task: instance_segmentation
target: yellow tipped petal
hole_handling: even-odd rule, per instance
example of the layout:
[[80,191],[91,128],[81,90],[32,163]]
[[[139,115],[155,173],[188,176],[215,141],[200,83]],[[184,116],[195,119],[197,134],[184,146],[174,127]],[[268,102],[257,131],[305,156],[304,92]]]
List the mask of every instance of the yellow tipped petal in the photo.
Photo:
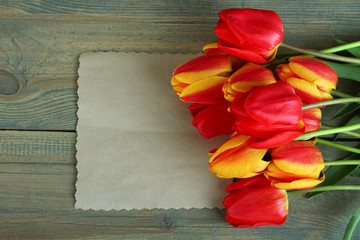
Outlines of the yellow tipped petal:
[[235,91],[241,92],[245,92],[249,91],[252,87],[256,86],[267,85],[276,82],[275,78],[270,70],[260,65],[253,63],[249,62],[242,67],[238,70],[230,77],[228,81],[231,83],[232,87]]
[[214,55],[207,56],[202,56],[191,60],[187,62],[179,67],[174,71],[174,75],[178,81],[183,82],[181,83],[191,84],[202,79],[213,76],[228,75],[228,73],[232,71],[232,66],[230,60],[226,56]]
[[249,136],[238,134],[234,135],[230,138],[230,139],[220,146],[217,150],[212,156],[209,161],[210,163],[214,160],[213,159],[226,150],[239,146],[246,142],[250,137],[251,136]]
[[300,77],[306,80],[322,87],[330,91],[336,88],[337,80],[338,82],[338,77],[336,73],[329,65],[322,61],[314,58],[302,56],[296,56],[298,57],[293,57],[289,59],[290,62],[289,65],[290,70]]
[[213,42],[213,43],[206,44],[203,48],[203,51],[205,51],[209,49],[216,48],[218,48],[217,42]]
[[323,100],[319,90],[316,86],[316,85],[303,79],[291,77],[286,80],[289,84],[293,86],[298,96],[305,102],[311,103],[314,102],[318,102]]
[[275,182],[277,181],[272,182],[272,185],[277,188],[282,189],[290,190],[303,189],[307,189],[312,188],[324,181],[325,177],[325,175],[321,171],[320,177],[316,179],[303,179],[297,180],[290,182]]
[[218,177],[227,178],[246,178],[254,176],[259,174],[265,170],[269,163],[262,160],[263,157],[267,151],[267,149],[255,149],[248,147],[247,142],[250,137],[238,134],[237,134],[232,137],[219,148],[209,160],[209,170],[216,174]]
[[244,145],[241,145],[230,151],[224,152],[216,158],[210,163],[210,171],[214,172],[217,176],[225,178],[245,178],[254,176],[259,174],[267,168],[268,162],[263,161],[262,158],[266,153],[267,149],[253,149],[248,147]]
[[198,81],[188,86],[181,92],[180,97],[183,101],[201,103],[211,103],[215,102],[223,97],[222,87],[227,80],[229,78],[225,77],[217,76],[213,76]]

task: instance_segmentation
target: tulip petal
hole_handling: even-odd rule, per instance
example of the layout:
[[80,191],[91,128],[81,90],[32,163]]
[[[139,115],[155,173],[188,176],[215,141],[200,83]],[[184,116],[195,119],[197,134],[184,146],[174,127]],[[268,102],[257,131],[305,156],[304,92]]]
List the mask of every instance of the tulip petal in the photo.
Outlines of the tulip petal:
[[265,63],[269,62],[273,59],[275,55],[272,56],[268,59],[266,59],[259,54],[250,50],[244,49],[231,45],[225,41],[219,40],[218,42],[218,46],[220,50],[232,56],[234,56],[238,58],[257,63]]
[[315,84],[299,78],[295,78],[291,77],[286,80],[286,82],[293,86],[297,95],[301,98],[303,102],[308,103],[313,103],[323,101],[323,99],[321,95],[319,90]]
[[202,104],[198,103],[194,103],[192,104],[187,108],[189,109],[192,116],[194,117],[204,109],[210,105],[211,104]]
[[239,134],[237,134],[233,136],[227,141],[221,145],[213,156],[209,161],[211,163],[214,158],[225,151],[230,149],[235,148],[243,144],[248,140],[250,139],[250,136],[243,135]]
[[254,91],[250,92],[244,103],[244,107],[248,115],[260,122],[263,122],[269,125],[279,124],[280,125],[297,125],[301,119],[302,115],[301,109],[302,105],[301,99],[295,95],[294,89],[288,84],[284,82],[278,82],[278,83],[265,86],[260,86]]
[[321,172],[321,174],[319,178],[317,179],[303,179],[297,180],[290,182],[278,182],[274,181],[273,186],[280,189],[293,190],[309,189],[314,187],[324,181],[326,175]]
[[192,125],[198,129],[199,133],[208,139],[216,136],[229,134],[234,131],[234,126],[235,118],[232,113],[228,112],[227,110],[230,104],[229,102],[224,99],[216,103],[212,104],[205,108],[196,115],[192,121]]
[[276,81],[272,72],[268,69],[260,65],[253,63],[249,62],[242,67],[234,73],[231,76],[228,80],[228,81],[231,85],[232,89],[239,92],[245,92],[249,91],[252,87],[257,86],[270,85],[268,84],[275,83]]
[[209,161],[209,170],[216,174],[218,177],[227,178],[246,178],[254,176],[260,174],[266,168],[269,163],[262,160],[263,157],[267,151],[267,149],[255,149],[249,148],[246,142],[250,137],[244,135],[236,134],[227,141],[221,146],[217,150],[212,156]]
[[222,88],[224,84],[228,78],[219,76],[211,76],[193,83],[185,88],[183,90],[180,95],[180,99],[186,102],[190,102],[199,103],[209,104],[214,103],[223,98]]
[[286,144],[290,142],[294,139],[300,136],[303,132],[301,131],[285,131],[287,132],[282,132],[271,137],[265,140],[257,139],[259,141],[254,141],[253,143],[249,144],[249,147],[256,149],[264,149],[273,148],[281,145]]
[[245,179],[241,179],[234,182],[228,185],[225,190],[226,192],[231,193],[242,188],[247,187],[269,187],[271,186],[271,182],[263,175],[257,175],[257,176]]
[[301,176],[308,176],[308,178],[317,178],[320,171],[324,168],[324,164],[322,154],[320,150],[313,145],[313,142],[301,141],[296,141],[276,148],[272,149],[271,154],[272,158],[272,162],[281,170],[286,170],[287,173],[294,174]]
[[303,117],[302,119],[305,125],[305,133],[308,132],[315,131],[319,129],[321,124],[321,118],[322,114],[320,109],[318,108],[313,108],[309,109],[303,110]]
[[224,152],[211,160],[209,170],[216,174],[218,177],[225,178],[246,178],[254,176],[259,174],[267,168],[269,162],[263,161],[262,158],[268,150],[266,149],[254,149],[250,148],[246,145],[242,145],[235,148],[224,151]]
[[206,44],[203,48],[204,53],[205,52],[210,49],[218,49],[217,42],[213,42],[213,43]]
[[192,83],[208,77],[215,76],[223,75],[232,71],[232,67],[231,63],[227,57],[219,55],[204,55],[206,56],[201,56],[191,60],[185,63],[179,67],[174,71],[174,75],[177,81],[184,83],[190,84]]
[[178,95],[180,95],[183,90],[189,85],[178,81],[177,81],[175,77],[172,77],[171,82],[172,85],[174,90],[177,94]]
[[302,56],[297,56],[289,59],[289,66],[292,72],[293,72],[302,78],[308,81],[325,88],[328,92],[335,88],[338,81],[338,77],[336,73],[329,65],[322,61],[314,58]]

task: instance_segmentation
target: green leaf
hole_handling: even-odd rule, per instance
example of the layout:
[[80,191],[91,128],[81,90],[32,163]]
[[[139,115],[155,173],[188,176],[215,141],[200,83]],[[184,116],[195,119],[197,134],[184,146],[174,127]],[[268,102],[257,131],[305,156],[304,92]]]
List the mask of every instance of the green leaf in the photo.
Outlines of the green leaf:
[[340,78],[348,79],[358,81],[360,82],[360,67],[344,64],[336,63],[328,61],[323,61],[326,62],[328,64],[335,70],[339,77]]
[[[347,115],[355,111],[360,108],[360,105],[357,103],[349,103],[345,105],[344,105],[341,109],[336,112],[336,114],[331,118],[334,119]],[[359,97],[360,95],[360,93],[356,95]]]
[[351,176],[358,177],[360,177],[360,168],[357,168],[353,173],[352,171]]
[[356,227],[360,220],[360,206],[355,212],[351,218],[346,228],[343,238],[343,240],[351,240],[353,233]]
[[[329,167],[325,173],[325,180],[317,186],[325,186],[334,185],[336,184],[345,178],[350,174],[355,171],[358,167],[358,165],[348,165],[344,166],[333,166]],[[354,154],[346,158],[343,159],[345,160],[358,159],[360,156],[360,154]],[[307,198],[311,198],[323,192],[312,192],[307,195]]]
[[[349,49],[346,50],[354,56],[358,58],[360,58],[360,48],[358,47]],[[341,40],[337,39],[333,39],[340,45],[348,43]]]
[[[359,113],[355,115],[347,121],[344,125],[345,126],[349,126],[359,122],[360,120],[360,113]],[[337,140],[341,133],[339,133],[335,135],[334,140]]]

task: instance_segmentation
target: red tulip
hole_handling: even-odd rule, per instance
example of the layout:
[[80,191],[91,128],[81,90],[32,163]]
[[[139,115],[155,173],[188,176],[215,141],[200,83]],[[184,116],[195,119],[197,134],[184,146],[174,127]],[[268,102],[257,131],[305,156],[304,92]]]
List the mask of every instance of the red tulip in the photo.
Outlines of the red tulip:
[[262,175],[259,175],[254,177],[239,180],[230,184],[225,190],[230,193],[224,200],[223,203],[227,210],[225,217],[226,221],[236,227],[255,227],[267,225],[279,225],[284,223],[288,214],[288,201],[286,191],[272,187],[269,181]]
[[302,56],[297,56],[289,59],[289,64],[281,64],[275,69],[281,81],[285,81],[293,86],[298,96],[306,103],[313,103],[332,99],[331,92],[335,88],[338,81],[338,77],[336,73],[329,65],[322,61],[314,58]]
[[289,142],[304,133],[305,128],[302,119],[302,102],[300,98],[296,96],[293,88],[285,82],[278,82],[270,85],[255,87],[243,96],[235,99],[230,106],[230,111],[236,116],[236,131],[240,134],[251,136],[256,138],[258,140],[248,146],[259,149],[272,148]]
[[216,35],[221,39],[218,42],[219,49],[228,54],[251,62],[264,63],[271,61],[275,57],[278,47],[283,39],[283,27],[281,19],[275,12],[266,10],[252,9],[243,8],[245,9],[227,9],[220,12],[219,15],[220,19],[215,30]]
[[208,139],[216,136],[229,134],[234,132],[234,126],[235,118],[232,113],[227,110],[231,103],[224,99],[212,104],[208,105],[204,104],[192,104],[189,109],[194,118],[191,124],[198,129],[199,133]]
[[305,189],[312,188],[323,181],[325,177],[322,171],[324,167],[324,163],[321,151],[316,147],[314,146],[315,142],[311,140],[309,141],[294,141],[271,150],[270,152],[272,159],[264,175],[271,181],[272,185],[278,188],[290,190],[297,189]]

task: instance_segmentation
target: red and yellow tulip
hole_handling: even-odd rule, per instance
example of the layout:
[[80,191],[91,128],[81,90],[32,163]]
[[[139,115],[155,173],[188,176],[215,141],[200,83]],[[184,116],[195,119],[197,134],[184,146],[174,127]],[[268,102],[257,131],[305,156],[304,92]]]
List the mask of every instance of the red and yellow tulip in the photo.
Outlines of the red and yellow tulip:
[[251,9],[247,8],[241,9],[234,8],[232,9],[226,9],[218,13],[220,18],[220,19],[215,30],[216,35],[221,39],[218,42],[218,46],[220,50],[228,54],[251,62],[264,63],[271,61],[275,57],[278,47],[283,39],[283,27],[281,19],[275,12],[267,10]]
[[288,212],[288,201],[286,191],[284,190],[272,187],[269,181],[262,175],[260,175],[253,177],[240,180],[232,183],[226,188],[226,192],[231,193],[223,200],[223,204],[226,208],[225,220],[235,227],[255,227],[267,225],[279,225],[285,222]]
[[249,91],[252,87],[266,85],[277,82],[271,70],[268,69],[260,65],[254,63],[248,62],[235,72],[229,78],[223,87],[224,97],[229,101],[233,101],[235,97],[237,97]]
[[182,65],[175,70],[172,77],[171,82],[175,91],[183,101],[189,102],[209,104],[216,102],[223,98],[222,87],[227,80],[232,70],[232,65],[229,59],[223,55],[207,55],[198,57],[187,62]]
[[294,87],[297,95],[301,98],[303,102],[308,103],[313,103],[332,99],[331,91],[335,89],[338,81],[338,77],[336,73],[329,65],[322,61],[314,58],[303,56],[297,56],[289,59],[289,64],[281,64],[277,67],[276,72],[278,76],[281,81],[285,81]]
[[274,187],[288,190],[297,189],[306,189],[311,188],[322,182],[325,177],[322,171],[324,167],[324,164],[321,152],[318,148],[314,146],[315,141],[310,140],[308,141],[294,141],[279,147],[272,149],[270,152],[272,159],[265,173],[265,175],[271,182]]
[[259,174],[263,172],[266,168],[269,163],[262,160],[263,156],[267,153],[267,149],[256,149],[248,147],[248,142],[251,141],[250,137],[245,135],[235,134],[231,138],[218,148],[212,156],[209,161],[209,170],[216,174],[218,177],[225,178],[246,178],[254,176]]
[[321,118],[322,114],[320,109],[318,108],[313,108],[309,109],[303,110],[303,115],[302,120],[305,125],[305,133],[315,131],[319,129],[321,125]]
[[253,137],[258,139],[253,143],[249,144],[250,147],[260,149],[264,149],[276,147],[289,142],[304,133],[305,127],[302,118],[302,100],[296,95],[292,86],[285,82],[279,82],[268,85],[255,87],[243,96],[234,99],[230,107],[230,111],[235,115],[236,119],[235,123],[236,127],[236,132]]

